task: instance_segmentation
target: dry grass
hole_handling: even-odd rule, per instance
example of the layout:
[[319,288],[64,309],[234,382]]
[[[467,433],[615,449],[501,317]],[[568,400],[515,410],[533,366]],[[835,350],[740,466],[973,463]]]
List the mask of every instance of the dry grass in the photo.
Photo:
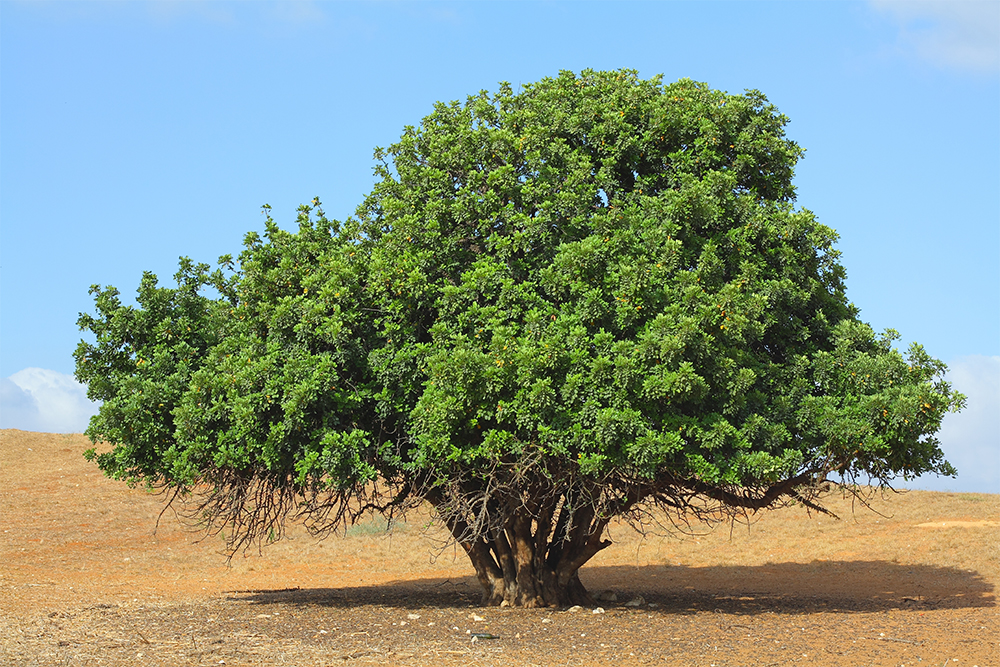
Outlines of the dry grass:
[[[616,545],[600,553],[580,574],[592,591],[615,590],[619,601],[605,604],[606,613],[478,609],[478,589],[465,557],[440,545],[445,536],[423,515],[415,515],[388,537],[374,521],[320,543],[293,529],[289,539],[226,567],[220,542],[198,541],[167,513],[153,534],[162,500],[106,479],[79,455],[89,445],[83,437],[4,431],[0,433],[0,563],[0,664],[29,665],[364,664],[595,665],[599,664],[756,665],[1000,665],[996,586],[1000,578],[1000,495],[912,492],[876,498],[871,510],[837,497],[828,503],[842,521],[792,508],[760,515],[751,526],[726,526],[685,536],[639,536],[623,525],[611,528]],[[626,607],[622,603],[639,594],[657,607]],[[491,632],[501,639],[471,642],[468,632]]]

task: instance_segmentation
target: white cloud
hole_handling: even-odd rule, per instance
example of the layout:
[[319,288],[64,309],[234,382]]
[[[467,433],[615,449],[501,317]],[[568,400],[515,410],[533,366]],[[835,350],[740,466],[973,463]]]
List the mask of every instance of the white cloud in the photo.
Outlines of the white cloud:
[[870,6],[892,18],[899,27],[899,40],[897,46],[905,52],[912,53],[939,66],[968,70],[994,72],[1000,70],[1000,3],[990,0],[870,0]]
[[81,432],[86,429],[90,417],[98,412],[99,404],[89,400],[86,395],[86,386],[79,383],[71,376],[51,370],[36,368],[26,368],[7,378],[0,379],[0,428],[15,428],[23,430],[58,433],[68,433]]
[[31,394],[24,390],[9,378],[0,378],[0,428],[16,428],[28,431],[40,431],[39,424],[38,404]]
[[923,477],[906,484],[908,488],[931,490],[944,490],[970,492],[1000,493],[1000,356],[977,356],[962,357],[949,365],[948,379],[954,388],[967,396],[967,407],[960,413],[946,415],[938,436],[946,458],[958,469],[958,478]]

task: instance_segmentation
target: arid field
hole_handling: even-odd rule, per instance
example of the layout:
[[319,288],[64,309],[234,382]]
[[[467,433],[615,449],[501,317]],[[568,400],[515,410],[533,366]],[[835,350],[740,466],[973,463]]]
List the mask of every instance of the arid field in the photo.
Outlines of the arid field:
[[580,571],[592,594],[607,593],[600,610],[528,610],[478,607],[479,589],[470,566],[425,514],[414,515],[387,535],[374,520],[320,542],[293,528],[288,539],[227,564],[221,541],[188,531],[169,510],[158,519],[164,499],[104,478],[81,454],[90,445],[85,437],[0,430],[0,665],[583,665],[784,666],[1000,666],[1000,619],[996,600],[1000,573],[1000,495],[915,492],[883,495],[868,508],[837,496],[826,502],[841,520],[793,507],[757,516],[752,524],[696,529],[692,535],[639,535],[624,525],[612,529],[613,544]]

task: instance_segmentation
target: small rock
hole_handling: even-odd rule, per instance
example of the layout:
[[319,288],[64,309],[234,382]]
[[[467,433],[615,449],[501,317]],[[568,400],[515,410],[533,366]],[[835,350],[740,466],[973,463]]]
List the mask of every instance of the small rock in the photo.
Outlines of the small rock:
[[641,596],[637,596],[625,604],[624,606],[629,607],[639,607],[645,605],[646,603],[645,599]]
[[582,610],[582,607],[578,605],[574,605],[566,610],[568,612],[576,612]]
[[594,614],[604,614],[605,610],[601,607],[597,607],[591,612]]
[[544,618],[540,621],[543,623],[551,623],[551,619],[549,618]]
[[470,619],[476,622],[480,622],[484,621],[484,618],[472,612],[469,616]]
[[653,602],[647,604],[650,609],[655,609],[659,607],[660,605],[657,603],[651,603]]
[[413,613],[409,613],[406,617],[410,620],[416,620],[422,617],[418,614]]
[[500,604],[499,606],[502,608],[508,607],[511,605],[510,604],[507,600],[503,600]]
[[617,594],[613,590],[609,589],[598,594],[595,598],[598,601],[610,602],[614,602],[618,600]]
[[408,624],[407,623],[406,621],[400,621],[399,624],[400,626],[404,626]]

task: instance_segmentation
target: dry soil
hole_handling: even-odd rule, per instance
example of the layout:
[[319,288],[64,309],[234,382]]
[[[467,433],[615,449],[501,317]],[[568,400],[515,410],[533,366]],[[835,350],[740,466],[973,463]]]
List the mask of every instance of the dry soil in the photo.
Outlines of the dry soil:
[[164,499],[107,479],[81,455],[90,445],[83,436],[47,434],[0,430],[0,665],[586,665],[781,666],[785,665],[973,667],[1000,666],[1000,624],[996,598],[1000,572],[1000,495],[917,492],[886,495],[868,509],[838,497],[827,501],[840,520],[794,507],[759,515],[752,526],[723,526],[686,535],[639,536],[623,525],[612,529],[614,543],[580,572],[591,592],[613,592],[599,610],[532,610],[481,608],[472,568],[424,513],[414,515],[387,536],[374,521],[320,542],[294,528],[287,539],[227,565],[219,542],[188,531],[169,510],[157,521]]

